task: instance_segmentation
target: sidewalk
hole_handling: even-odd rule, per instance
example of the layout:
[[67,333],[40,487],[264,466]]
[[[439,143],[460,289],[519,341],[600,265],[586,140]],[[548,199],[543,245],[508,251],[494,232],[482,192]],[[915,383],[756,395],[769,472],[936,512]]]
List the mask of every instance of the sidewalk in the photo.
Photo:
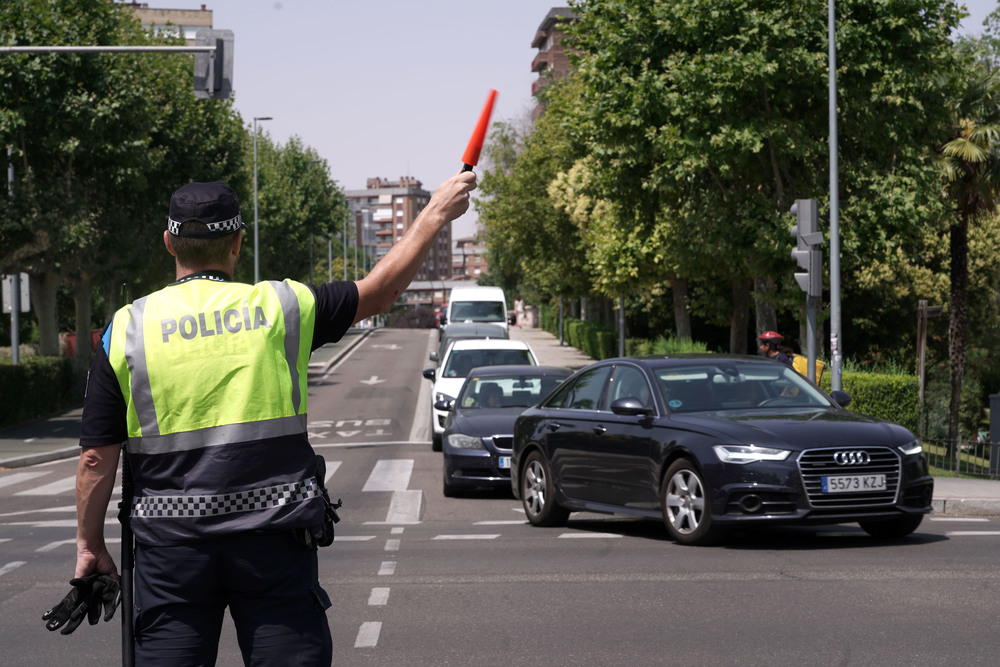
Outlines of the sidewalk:
[[[79,423],[82,410],[77,408],[46,419],[6,429],[0,431],[0,469],[17,468],[78,456]],[[961,479],[952,477],[937,477],[935,481],[933,507],[936,514],[949,516],[1000,517],[1000,480]],[[575,370],[595,361],[572,346],[560,345],[557,337],[540,329],[510,327],[510,339],[527,341],[534,351],[540,364],[569,367]],[[316,350],[309,366],[320,371],[327,368],[367,337],[370,330],[352,329],[342,342]]]

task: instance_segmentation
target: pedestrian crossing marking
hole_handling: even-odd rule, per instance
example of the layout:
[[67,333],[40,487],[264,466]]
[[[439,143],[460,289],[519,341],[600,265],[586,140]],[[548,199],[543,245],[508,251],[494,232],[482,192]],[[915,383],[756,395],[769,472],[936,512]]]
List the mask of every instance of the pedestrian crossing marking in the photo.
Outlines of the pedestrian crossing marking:
[[414,459],[381,459],[375,465],[362,490],[366,492],[385,491],[404,491],[408,487],[414,464]]
[[76,479],[74,475],[40,486],[18,492],[14,495],[21,496],[36,496],[59,495],[73,491],[75,494],[76,484]]
[[35,479],[42,476],[48,475],[52,471],[41,471],[39,472],[22,472],[14,473],[10,475],[0,476],[0,488],[17,484]]

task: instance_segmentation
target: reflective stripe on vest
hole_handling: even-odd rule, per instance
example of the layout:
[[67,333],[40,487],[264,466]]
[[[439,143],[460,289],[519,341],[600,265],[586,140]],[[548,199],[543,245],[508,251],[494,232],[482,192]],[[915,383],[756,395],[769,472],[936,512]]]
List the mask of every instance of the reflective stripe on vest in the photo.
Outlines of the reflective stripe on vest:
[[[298,283],[271,281],[254,286],[232,283],[221,285],[194,280],[141,298],[115,315],[109,357],[129,406],[128,451],[154,454],[177,452],[306,432],[306,385],[314,312],[314,297],[308,288]],[[192,297],[204,306],[205,312],[179,312]],[[187,390],[193,385],[210,394],[206,405],[198,404],[199,394]],[[220,368],[206,359],[216,357],[223,363],[229,355],[231,363]],[[155,345],[155,358],[146,356]],[[167,290],[188,290],[187,295]],[[176,364],[178,372],[169,372]]]

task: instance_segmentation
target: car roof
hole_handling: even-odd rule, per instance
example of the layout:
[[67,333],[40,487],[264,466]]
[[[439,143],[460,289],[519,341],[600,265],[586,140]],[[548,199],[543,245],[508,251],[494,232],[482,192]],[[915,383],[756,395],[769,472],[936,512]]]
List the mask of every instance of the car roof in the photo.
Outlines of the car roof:
[[492,334],[503,338],[507,338],[507,332],[503,327],[497,324],[481,323],[472,323],[460,322],[447,325],[442,329],[442,337],[472,334]]
[[475,376],[479,378],[516,376],[559,377],[567,377],[573,373],[572,369],[564,367],[550,366],[504,365],[486,366],[473,368],[469,373],[469,377]]
[[450,351],[470,349],[530,349],[530,346],[525,342],[520,340],[500,339],[461,339],[454,341],[450,347]]

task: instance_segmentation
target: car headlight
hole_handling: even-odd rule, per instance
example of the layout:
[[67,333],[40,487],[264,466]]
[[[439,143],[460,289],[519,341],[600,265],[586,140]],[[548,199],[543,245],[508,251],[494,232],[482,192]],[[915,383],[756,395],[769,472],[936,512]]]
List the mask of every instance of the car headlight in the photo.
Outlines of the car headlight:
[[783,461],[791,454],[791,450],[786,450],[774,448],[759,447],[754,445],[717,445],[712,448],[720,460],[727,463],[746,464],[763,461]]
[[922,453],[922,445],[919,440],[915,440],[907,444],[898,446],[898,450],[905,455],[914,455]]
[[486,449],[481,438],[463,434],[453,433],[446,436],[447,442],[450,447],[461,449]]

